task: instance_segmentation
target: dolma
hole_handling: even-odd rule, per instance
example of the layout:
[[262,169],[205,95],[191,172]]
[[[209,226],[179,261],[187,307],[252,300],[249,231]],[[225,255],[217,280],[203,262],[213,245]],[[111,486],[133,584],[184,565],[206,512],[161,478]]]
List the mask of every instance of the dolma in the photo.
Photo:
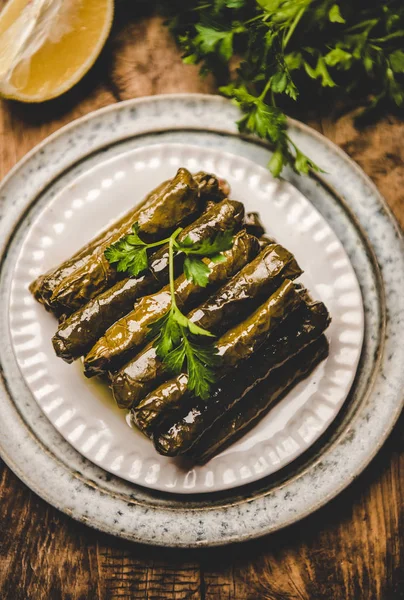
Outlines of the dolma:
[[322,336],[291,358],[282,366],[272,371],[267,378],[252,391],[245,395],[240,403],[237,403],[233,409],[218,420],[200,439],[191,449],[188,455],[195,463],[204,464],[220,452],[239,439],[255,426],[296,384],[310,375],[313,371],[328,355],[329,347],[326,337]]
[[[56,354],[68,362],[86,354],[110,326],[132,310],[137,299],[158,290],[168,282],[168,246],[162,246],[149,258],[149,271],[135,278],[126,278],[118,282],[111,288],[97,296],[62,322],[52,341]],[[232,229],[236,231],[240,228],[244,215],[244,209],[242,204],[235,201],[225,200],[215,205],[182,231],[177,239],[183,240],[189,235],[195,244],[213,236],[217,232]],[[176,273],[182,270],[183,255],[179,254],[175,256]]]
[[230,191],[230,187],[227,181],[212,174],[200,171],[193,175],[194,179],[198,185],[201,195],[203,195],[207,202],[219,202],[229,196]]
[[[312,303],[305,302],[279,326],[260,348],[258,355],[254,355],[248,360],[242,363],[227,376],[219,381],[213,386],[211,395],[208,401],[193,400],[189,408],[178,397],[173,403],[165,394],[165,406],[149,396],[145,399],[133,410],[134,420],[140,429],[150,432],[158,423],[158,411],[163,419],[165,409],[166,421],[154,440],[159,451],[170,456],[186,453],[217,420],[227,413],[259,384],[268,378],[270,372],[279,367],[304,348],[320,337],[331,322],[326,308],[322,302]],[[154,396],[161,396],[161,390],[156,392]]]
[[[218,354],[221,360],[219,367],[216,371],[216,378],[217,382],[238,367],[242,369],[249,358],[257,351],[261,354],[262,346],[278,327],[299,305],[303,300],[305,290],[300,290],[287,279],[276,292],[247,319],[226,333],[217,341]],[[197,432],[199,424],[198,418],[202,415],[202,421],[209,418],[210,400],[206,404],[206,410],[202,409],[199,400],[195,406],[195,411],[190,418],[198,417],[194,423],[187,423],[188,417],[187,413],[166,430],[153,435],[153,441],[157,451],[161,454],[169,456],[175,456],[185,453],[194,441],[193,432]],[[189,387],[180,374],[169,381],[169,385],[177,384],[178,390],[174,393],[177,397],[176,406],[180,412],[186,405]],[[157,392],[161,396],[163,384]],[[202,426],[199,435],[204,432],[203,421]]]
[[[38,301],[44,303],[47,308],[47,304],[57,286],[68,276],[88,262],[96,248],[122,229],[129,227],[138,220],[140,212],[145,206],[149,206],[159,200],[162,194],[168,187],[171,179],[163,182],[147,195],[143,201],[110,226],[105,229],[85,246],[60,265],[37,278],[30,286],[30,291]],[[206,206],[208,202],[212,204],[221,200],[228,196],[230,188],[226,181],[218,178],[214,175],[202,171],[195,174],[194,179],[198,186],[202,206]]]
[[[151,241],[162,238],[171,233],[176,227],[189,221],[200,212],[200,206],[198,188],[190,173],[185,169],[179,169],[176,176],[164,190],[159,199],[150,204],[146,204],[139,213],[137,220],[144,241]],[[104,254],[107,247],[116,242],[123,236],[131,232],[131,223],[97,247],[89,261],[63,280],[54,290],[48,303],[54,312],[69,314],[82,306],[91,299],[113,285],[122,276],[108,261]]]
[[[302,295],[290,280],[286,279],[276,291],[251,315],[244,321],[223,335],[216,345],[221,359],[220,374],[225,374],[226,368],[230,368],[251,354],[265,338],[270,330],[278,323],[302,301]],[[139,403],[149,392],[160,384],[166,374],[165,367],[158,358],[151,342],[147,347],[126,365],[112,378],[112,390],[117,404],[122,408],[128,408]],[[252,283],[242,288],[238,288],[238,296],[231,296],[231,303],[222,303],[220,309],[215,308],[214,302],[205,304],[210,309],[205,312],[199,307],[191,312],[193,322],[209,330],[215,335],[219,335],[235,323],[239,323],[242,312],[242,305],[246,300],[248,305],[252,294],[257,292],[257,287]],[[231,309],[226,316],[226,310],[230,305]]]
[[[234,277],[214,295],[209,298],[194,312],[189,315],[190,320],[196,320],[201,327],[214,331],[220,326],[223,332],[227,325],[233,324],[235,313],[240,320],[258,305],[262,298],[266,297],[276,289],[284,278],[294,279],[302,273],[292,254],[278,244],[274,244],[265,248],[252,262],[248,264]],[[119,354],[121,347],[116,345],[114,357],[123,364],[123,360],[119,359]],[[121,335],[122,341],[122,350],[125,342],[123,338],[124,334],[118,326],[115,330],[118,336]],[[95,374],[89,368],[87,374]],[[99,347],[105,347],[103,340]],[[130,335],[124,338],[130,341]],[[113,338],[117,337],[114,332]]]
[[98,246],[105,242],[123,228],[125,228],[136,222],[140,211],[151,202],[154,202],[156,197],[167,187],[170,180],[163,182],[145,197],[142,202],[128,212],[116,222],[105,229],[71,257],[55,268],[40,276],[31,284],[29,289],[36,299],[46,306],[54,290],[61,282],[66,277],[70,275],[76,270],[86,264]]
[[262,235],[264,236],[259,237],[259,242],[260,246],[262,249],[266,247],[267,245],[271,244],[275,244],[277,243],[275,239],[270,237],[266,235]]
[[220,334],[238,321],[240,321],[256,308],[262,301],[270,296],[286,279],[293,280],[300,276],[302,272],[293,255],[279,244],[273,244],[265,247],[254,260],[248,264],[227,283],[223,286],[213,295],[188,315],[189,319],[204,328]]
[[[110,370],[115,370],[129,358],[129,353],[133,354],[143,346],[150,332],[149,325],[165,315],[171,304],[171,295],[169,283],[163,288],[154,294],[143,297],[135,305],[134,310],[115,322],[96,343],[84,360],[84,368],[87,376],[95,375]],[[184,274],[176,279],[175,286],[176,302],[182,312],[188,311],[199,302],[211,294],[219,285],[228,280],[258,254],[259,246],[257,238],[247,234],[244,230],[235,237],[232,249],[223,253],[225,260],[219,263],[204,259],[210,270],[208,286],[202,287],[186,279]]]
[[245,216],[244,225],[248,233],[254,235],[258,238],[261,238],[266,232],[259,215],[257,212],[248,212]]

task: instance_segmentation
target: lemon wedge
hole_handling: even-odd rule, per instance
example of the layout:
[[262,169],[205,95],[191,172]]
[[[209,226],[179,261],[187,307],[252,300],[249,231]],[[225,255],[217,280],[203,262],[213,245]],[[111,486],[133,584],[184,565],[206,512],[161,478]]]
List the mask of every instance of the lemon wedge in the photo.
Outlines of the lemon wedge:
[[68,90],[81,79],[94,63],[106,41],[111,27],[113,16],[113,0],[9,0],[0,16],[0,96],[14,99],[25,102],[40,102],[57,97]]

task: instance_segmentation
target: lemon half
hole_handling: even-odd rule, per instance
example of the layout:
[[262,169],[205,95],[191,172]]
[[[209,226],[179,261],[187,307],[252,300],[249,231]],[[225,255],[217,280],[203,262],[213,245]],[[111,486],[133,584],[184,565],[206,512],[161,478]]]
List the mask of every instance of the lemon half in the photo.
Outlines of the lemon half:
[[40,102],[57,97],[68,90],[81,79],[93,64],[100,53],[108,36],[113,18],[113,0],[9,0],[0,16],[0,96],[27,102]]

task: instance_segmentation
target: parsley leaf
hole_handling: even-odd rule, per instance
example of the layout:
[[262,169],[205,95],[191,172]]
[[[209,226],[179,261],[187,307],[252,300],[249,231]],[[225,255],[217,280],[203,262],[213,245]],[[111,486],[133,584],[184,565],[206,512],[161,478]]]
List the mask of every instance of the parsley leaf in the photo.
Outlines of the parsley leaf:
[[294,166],[296,172],[301,173],[307,175],[311,170],[317,172],[325,172],[317,166],[313,161],[296,147],[296,154]]
[[107,248],[104,252],[105,257],[111,265],[114,265],[118,272],[124,272],[131,276],[136,277],[144,271],[148,269],[148,257],[147,250],[151,248],[157,247],[168,243],[172,236],[176,237],[182,229],[179,228],[168,238],[152,243],[145,243],[139,236],[140,227],[137,221],[132,227],[132,233],[124,236]]
[[193,243],[189,235],[181,242],[176,242],[175,246],[177,250],[183,252],[186,256],[184,263],[184,273],[187,279],[202,287],[206,287],[209,281],[210,269],[206,261],[202,260],[202,257],[208,258],[215,263],[225,260],[224,256],[221,253],[231,248],[234,240],[232,230],[222,232],[218,232],[215,236],[204,240],[199,243]]
[[397,0],[352,3],[346,0],[189,0],[186,4],[180,0],[173,0],[169,3],[172,16],[169,26],[184,52],[186,61],[200,63],[202,75],[212,71],[222,84],[220,91],[237,105],[242,113],[237,125],[243,133],[254,134],[271,143],[275,151],[268,165],[274,176],[279,176],[285,166],[289,166],[299,173],[306,174],[316,167],[302,152],[297,153],[287,134],[287,122],[282,107],[291,99],[297,101],[300,93],[312,102],[323,103],[321,92],[326,87],[337,97],[344,91],[347,97],[362,100],[371,111],[382,102],[400,107],[404,105],[404,3]]
[[156,338],[154,344],[157,354],[160,359],[165,360],[167,356],[173,349],[179,345],[182,339],[186,336],[188,331],[195,336],[201,335],[207,337],[214,337],[210,332],[198,326],[181,313],[176,304],[172,303],[171,307],[164,316],[149,325],[151,336]]
[[189,235],[181,242],[176,241],[176,249],[188,255],[197,255],[205,257],[211,257],[232,248],[234,239],[232,230],[227,230],[225,231],[221,231],[209,238],[205,239],[198,243],[193,242]]
[[393,72],[398,73],[404,73],[404,51],[399,49],[392,52],[389,56],[389,61]]
[[202,287],[206,287],[209,281],[210,268],[205,262],[198,257],[194,256],[186,256],[184,263],[184,273],[187,279],[198,285]]
[[219,31],[209,27],[199,24],[195,26],[198,33],[195,39],[195,43],[203,53],[212,53],[216,50],[219,55],[224,61],[228,61],[231,57],[233,53],[233,31]]
[[179,374],[185,369],[188,375],[188,389],[200,398],[205,400],[209,398],[210,388],[215,380],[215,374],[214,367],[219,364],[219,358],[217,354],[217,350],[213,345],[203,346],[188,338],[184,337],[180,345],[168,354],[165,361],[166,365],[173,374]]
[[331,76],[327,68],[326,62],[323,56],[319,56],[315,67],[313,67],[306,61],[304,61],[304,67],[308,75],[313,79],[320,79],[321,83],[323,87],[333,87],[336,85]]
[[333,23],[344,23],[346,22],[344,18],[342,16],[338,4],[334,4],[330,9],[328,14],[329,16],[329,20]]
[[343,68],[348,67],[351,63],[352,59],[352,55],[348,52],[338,47],[331,50],[325,55],[324,59],[327,65],[332,67]]
[[125,272],[132,276],[136,276],[148,269],[148,260],[147,251],[148,245],[140,239],[138,234],[139,230],[138,222],[132,226],[132,233],[123,237],[106,249],[104,254],[109,263],[116,266],[117,272]]
[[145,242],[140,239],[139,235],[140,227],[137,221],[132,227],[132,233],[126,236],[126,239],[129,244],[136,246],[148,246]]
[[[183,241],[178,241],[177,237],[181,230],[179,229],[168,238],[169,256],[169,284],[171,296],[171,306],[163,316],[149,325],[150,331],[148,336],[154,338],[153,344],[158,357],[169,371],[175,374],[185,371],[188,375],[188,387],[197,397],[208,398],[210,387],[215,378],[214,368],[219,362],[216,347],[212,344],[208,344],[206,338],[214,337],[210,332],[196,324],[181,312],[176,303],[174,276],[174,254],[179,252],[185,254],[184,271],[187,278],[194,281],[196,285],[206,286],[209,279],[210,269],[207,261],[222,262],[226,258],[220,253],[231,248],[234,242],[232,231],[224,231],[198,243],[193,243],[189,235]],[[205,338],[202,344],[197,343],[200,338]]]
[[156,338],[154,346],[156,348],[157,356],[163,360],[166,356],[174,347],[180,343],[182,334],[182,328],[173,314],[173,310],[171,308],[164,316],[149,325],[150,331],[150,337]]
[[269,168],[274,177],[279,177],[286,163],[284,150],[281,145],[278,145],[273,153],[271,158],[268,164],[268,168]]
[[150,326],[152,336],[157,334],[154,344],[157,355],[164,363],[167,369],[173,374],[178,374],[184,371],[188,373],[188,389],[201,398],[208,398],[211,384],[215,381],[214,372],[212,367],[218,365],[217,350],[213,344],[201,345],[196,342],[197,336],[213,337],[211,333],[188,320],[186,316],[181,313],[176,305],[172,304],[171,308],[165,315]]

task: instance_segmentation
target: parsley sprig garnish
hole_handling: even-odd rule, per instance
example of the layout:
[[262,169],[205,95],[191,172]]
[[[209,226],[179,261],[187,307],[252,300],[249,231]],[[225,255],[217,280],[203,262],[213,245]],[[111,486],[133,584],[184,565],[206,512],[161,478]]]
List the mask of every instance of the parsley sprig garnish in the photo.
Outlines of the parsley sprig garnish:
[[[132,233],[121,238],[105,250],[104,254],[109,263],[115,266],[118,272],[126,273],[135,277],[148,269],[148,250],[169,243],[170,237],[153,243],[145,243],[139,236],[139,224],[136,222],[132,227]],[[178,232],[182,231],[179,228]]]
[[204,257],[209,257],[211,261],[215,263],[224,261],[223,251],[231,248],[233,243],[233,234],[231,230],[223,232],[218,232],[213,238],[204,240],[197,244],[193,243],[188,235],[182,243],[176,242],[175,249],[184,253],[186,256],[184,263],[184,271],[186,278],[203,287],[207,285],[209,277],[210,269],[208,265],[201,259]]
[[117,270],[132,276],[138,276],[149,268],[148,253],[149,249],[168,244],[169,262],[169,283],[171,298],[170,308],[165,315],[150,325],[151,336],[155,338],[154,345],[158,356],[164,363],[168,371],[174,374],[186,372],[188,376],[188,389],[203,400],[209,397],[210,388],[215,379],[214,369],[218,366],[219,360],[214,343],[206,343],[206,338],[214,338],[213,334],[190,321],[181,311],[177,305],[175,291],[174,257],[177,252],[185,254],[184,273],[186,278],[202,288],[207,286],[209,279],[210,269],[207,258],[214,262],[222,262],[225,258],[222,253],[233,246],[233,231],[220,232],[213,236],[198,243],[194,243],[189,235],[184,240],[177,240],[183,228],[178,228],[169,238],[149,244],[145,243],[139,236],[139,225],[135,223],[130,234],[124,237],[106,249],[105,256],[110,263],[116,266]]
[[187,4],[180,0],[171,0],[166,5],[170,15],[169,26],[183,50],[183,60],[187,63],[200,64],[202,74],[212,71],[222,84],[221,93],[230,98],[244,113],[238,124],[241,131],[256,134],[273,145],[274,153],[268,165],[274,176],[279,176],[285,166],[289,165],[298,173],[306,174],[319,168],[288,138],[286,117],[279,104],[287,106],[299,99],[299,93],[305,94],[313,104],[317,102],[327,102],[326,91],[365,101],[367,114],[382,104],[404,108],[404,2],[400,0],[385,0],[381,2],[342,0],[188,0]]

